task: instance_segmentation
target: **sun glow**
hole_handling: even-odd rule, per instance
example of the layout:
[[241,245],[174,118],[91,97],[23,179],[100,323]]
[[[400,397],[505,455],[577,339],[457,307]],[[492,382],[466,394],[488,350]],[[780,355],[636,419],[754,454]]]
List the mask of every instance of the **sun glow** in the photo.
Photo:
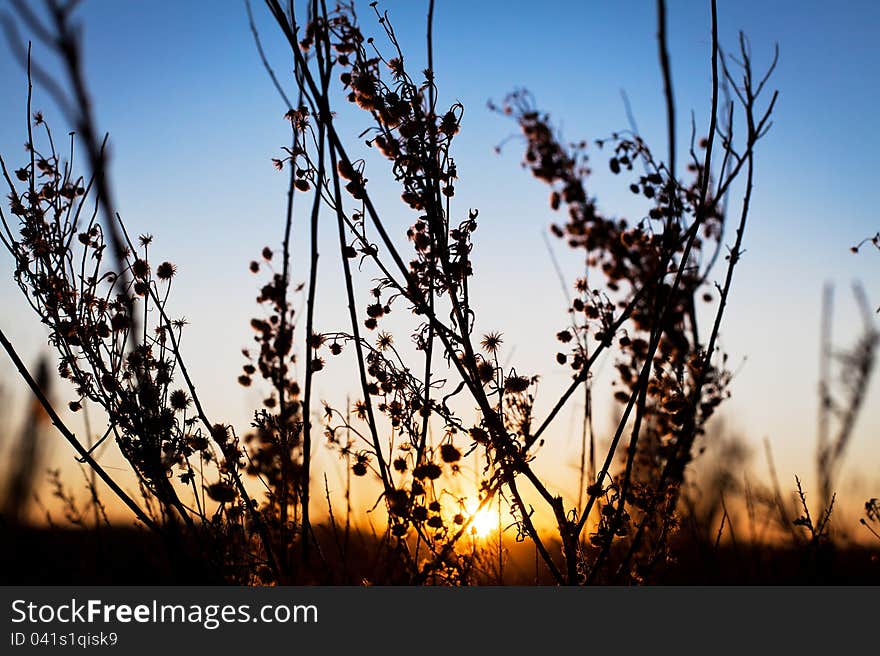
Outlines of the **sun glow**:
[[473,499],[469,499],[465,505],[465,509],[469,518],[471,518],[470,530],[472,534],[478,538],[485,538],[497,530],[499,525],[498,515],[489,507],[485,507],[479,510],[479,502]]

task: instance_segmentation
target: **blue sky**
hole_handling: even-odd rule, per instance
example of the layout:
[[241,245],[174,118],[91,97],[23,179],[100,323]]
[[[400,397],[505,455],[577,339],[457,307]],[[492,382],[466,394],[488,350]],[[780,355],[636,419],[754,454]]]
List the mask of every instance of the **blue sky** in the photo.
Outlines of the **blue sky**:
[[[155,252],[181,265],[173,302],[192,323],[183,345],[209,404],[230,421],[246,426],[252,401],[235,383],[259,281],[247,273],[247,264],[263,246],[280,242],[285,176],[274,171],[270,162],[287,140],[284,110],[260,64],[247,23],[244,2],[128,2],[85,0],[79,14],[85,27],[86,69],[101,129],[111,132],[113,174],[120,211],[132,230],[155,234]],[[837,333],[844,342],[854,334],[857,316],[847,286],[862,279],[872,303],[880,306],[880,252],[849,253],[850,245],[878,230],[875,169],[867,164],[880,147],[877,129],[880,2],[719,1],[722,44],[731,49],[741,28],[749,35],[757,67],[768,63],[778,41],[781,59],[772,83],[781,91],[773,128],[760,147],[752,215],[723,333],[723,345],[741,365],[725,415],[725,424],[757,445],[769,436],[783,477],[797,472],[811,480],[814,440],[819,303],[823,281],[838,284]],[[493,147],[514,132],[515,126],[485,107],[516,87],[528,87],[569,139],[597,139],[627,126],[620,90],[626,91],[641,132],[658,154],[666,151],[661,79],[657,59],[653,2],[440,2],[436,8],[435,57],[441,102],[461,101],[467,108],[455,155],[462,180],[457,186],[457,211],[480,208],[474,288],[481,330],[503,329],[518,369],[545,375],[546,401],[567,378],[553,363],[554,333],[565,324],[564,303],[540,235],[554,217],[547,206],[547,190],[520,168],[521,145],[513,139],[498,156]],[[686,147],[692,109],[703,131],[709,103],[709,11],[707,2],[670,1],[669,36],[678,113],[679,153]],[[13,57],[0,56],[0,150],[13,164],[22,153],[25,81]],[[847,460],[848,484],[878,488],[878,384],[874,381]],[[0,258],[2,325],[32,359],[45,342],[10,280],[8,259]],[[411,62],[424,62],[423,32],[427,2],[384,1]],[[593,151],[595,174],[590,190],[606,213],[629,216],[637,210],[623,180],[608,175],[600,154]],[[319,311],[319,329],[336,329],[345,320],[335,260],[328,257],[319,281],[329,300]],[[253,5],[271,62],[290,88],[290,59],[261,2]],[[411,220],[372,159],[374,188],[388,190],[385,212],[401,230]],[[364,117],[341,108],[340,123],[351,138],[367,125]],[[566,463],[574,451],[563,418],[554,462]],[[39,89],[34,107],[44,108],[60,135],[68,128]],[[577,275],[580,257],[555,248],[570,279]],[[331,371],[318,382],[320,395],[333,393],[341,380]],[[359,13],[364,27],[377,27],[365,2]],[[304,277],[302,250],[296,245],[295,276]],[[0,362],[0,379],[12,381],[9,364]],[[37,43],[34,57],[47,62],[48,54]],[[329,249],[335,236],[328,228],[321,236]]]

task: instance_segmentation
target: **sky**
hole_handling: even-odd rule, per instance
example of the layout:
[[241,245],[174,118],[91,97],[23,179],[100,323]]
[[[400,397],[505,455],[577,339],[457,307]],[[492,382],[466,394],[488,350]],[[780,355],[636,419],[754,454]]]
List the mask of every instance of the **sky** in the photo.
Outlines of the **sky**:
[[[211,413],[245,428],[259,393],[242,390],[235,381],[252,334],[247,323],[257,310],[253,299],[261,281],[246,270],[265,244],[275,246],[282,238],[285,178],[270,165],[288,139],[283,106],[257,57],[243,1],[126,2],[85,0],[79,13],[85,32],[85,68],[101,130],[111,132],[112,176],[120,212],[132,232],[154,234],[154,252],[179,265],[171,308],[191,321],[183,341],[184,354]],[[873,306],[880,306],[880,253],[866,249],[854,256],[849,247],[878,230],[875,170],[865,164],[880,145],[874,126],[878,99],[880,4],[873,2],[721,1],[718,8],[722,47],[734,48],[739,29],[748,34],[756,67],[768,65],[777,42],[781,57],[771,84],[781,92],[770,134],[759,146],[751,217],[722,332],[722,345],[737,368],[732,397],[721,414],[725,429],[740,435],[755,447],[754,471],[765,474],[761,441],[770,440],[782,481],[813,480],[821,291],[825,282],[836,285],[835,338],[848,346],[860,325],[849,285],[861,280]],[[667,152],[654,3],[644,1],[543,3],[490,0],[471,2],[438,1],[434,18],[435,61],[441,104],[460,101],[466,109],[454,153],[459,171],[455,211],[480,208],[473,288],[479,331],[503,330],[508,357],[519,371],[543,375],[539,412],[567,382],[567,372],[554,364],[555,332],[566,325],[565,302],[542,238],[554,216],[547,204],[548,190],[520,167],[522,143],[514,138],[517,126],[486,108],[515,88],[528,87],[541,108],[550,112],[566,140],[597,139],[628,127],[621,91],[626,93],[641,134],[658,154]],[[698,131],[705,131],[710,99],[710,42],[708,2],[670,1],[668,26],[680,153],[686,152],[692,112]],[[878,429],[880,425],[880,383],[872,382],[846,460],[840,487],[859,503],[880,490]],[[14,164],[23,153],[26,84],[22,69],[5,45],[0,50],[0,152]],[[12,282],[9,258],[0,256],[0,322],[28,362],[45,350],[45,335]],[[425,1],[388,0],[380,6],[388,10],[410,61],[424,67]],[[624,180],[609,175],[601,155],[593,149],[590,189],[604,214],[631,217],[638,210]],[[346,325],[336,260],[328,257],[319,278],[318,329],[331,330]],[[541,466],[567,482],[577,451],[570,414],[559,419]],[[291,59],[264,6],[254,1],[255,17],[272,65],[292,96]],[[362,148],[374,173],[368,176],[399,236],[412,220],[377,160]],[[349,379],[332,367],[316,380],[318,397],[340,401]],[[341,107],[338,124],[354,145],[367,117]],[[294,279],[305,279],[304,224],[299,216],[294,235]],[[7,360],[1,359],[0,382],[19,405],[26,395]],[[45,93],[37,88],[34,102],[63,135],[68,127]],[[568,280],[578,276],[581,258],[555,242],[553,247]],[[603,436],[614,426],[611,404],[596,418]],[[366,2],[359,11],[365,31],[380,32]],[[52,68],[51,55],[36,42],[33,57]],[[335,226],[321,231],[321,245],[332,249]],[[70,463],[67,448],[56,444],[53,458]]]

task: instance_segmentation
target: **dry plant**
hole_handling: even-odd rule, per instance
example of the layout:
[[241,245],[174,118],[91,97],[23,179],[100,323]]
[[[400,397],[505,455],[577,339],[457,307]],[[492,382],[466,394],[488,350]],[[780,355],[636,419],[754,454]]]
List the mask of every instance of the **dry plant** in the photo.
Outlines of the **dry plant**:
[[[739,258],[751,198],[755,146],[769,127],[775,94],[759,109],[758,102],[776,60],[761,77],[754,77],[747,41],[741,37],[736,72],[719,51],[714,3],[712,31],[712,105],[706,137],[697,144],[694,128],[689,155],[693,180],[682,184],[675,174],[675,132],[670,129],[668,162],[657,160],[637,133],[620,133],[598,143],[611,150],[610,167],[614,173],[629,173],[639,161],[647,171],[633,180],[631,189],[645,198],[650,209],[637,225],[603,217],[587,190],[586,144],[565,145],[525,91],[511,94],[498,110],[518,120],[527,144],[526,163],[536,177],[552,185],[551,207],[568,211],[566,223],[553,231],[584,252],[588,272],[605,277],[603,288],[592,287],[586,277],[576,281],[570,325],[556,335],[569,351],[557,354],[557,362],[573,370],[573,382],[541,422],[534,415],[534,392],[538,378],[501,365],[502,334],[473,335],[476,316],[468,291],[477,211],[469,210],[456,220],[453,205],[458,170],[451,153],[464,110],[458,103],[440,109],[431,48],[433,3],[428,3],[427,68],[413,78],[388,15],[371,5],[388,52],[362,33],[354,7],[343,3],[330,13],[323,3],[313,3],[304,28],[290,10],[271,0],[268,5],[291,47],[304,104],[287,115],[303,134],[300,144],[275,162],[294,169],[336,215],[351,321],[350,330],[316,335],[307,325],[306,375],[323,361],[316,355],[325,345],[354,346],[364,398],[355,405],[356,426],[341,420],[344,412],[327,404],[328,436],[335,444],[340,428],[360,439],[354,474],[372,473],[381,483],[391,532],[408,555],[411,533],[434,554],[415,570],[416,581],[442,573],[454,580],[461,566],[454,547],[474,515],[444,513],[443,473],[455,475],[462,452],[478,449],[484,462],[481,505],[501,494],[515,518],[519,537],[530,539],[555,581],[570,584],[638,575],[663,555],[680,487],[695,439],[726,394],[729,375],[715,347],[734,271]],[[531,467],[548,427],[571,396],[590,378],[591,367],[602,352],[616,346],[625,408],[602,467],[588,488],[583,510],[571,509]],[[335,127],[330,86],[335,69],[347,98],[373,119],[363,136],[389,160],[403,200],[416,216],[407,233],[412,249],[405,253],[391,236],[368,186],[364,162],[351,155]],[[724,282],[716,285],[720,303],[707,338],[700,339],[695,304],[705,292],[712,265],[724,247],[721,240],[730,186],[743,174],[745,189]],[[386,315],[402,304],[418,319],[410,337],[423,354],[423,365],[405,361],[388,333],[380,332],[374,344],[364,338],[363,329],[378,330]],[[535,509],[526,502],[520,486],[539,499],[556,524],[561,564],[535,528]],[[377,271],[371,299],[358,317],[350,262],[357,257]],[[659,3],[659,36],[669,114],[674,113],[665,35],[665,7]],[[476,422],[453,411],[448,401],[463,393],[478,410]],[[626,431],[630,434],[622,471],[611,474],[618,447]],[[588,549],[581,538],[594,509],[599,518]],[[718,92],[725,79],[737,98],[721,106]],[[438,445],[429,444],[429,427],[437,424],[443,436]]]
[[[12,436],[1,434],[6,431],[12,432],[12,427],[6,421],[0,429],[0,446],[5,446],[8,456],[0,480],[0,487],[3,493],[0,508],[0,525],[19,525],[26,519],[38,485],[38,472],[43,468],[47,455],[46,414],[35,397],[28,405],[22,426],[16,438],[5,445],[3,439]],[[49,397],[52,380],[47,359],[41,356],[36,367],[36,385]],[[9,413],[3,412],[2,391],[0,389],[0,415],[10,417]]]
[[866,392],[873,372],[880,333],[876,329],[866,296],[862,287],[857,285],[852,289],[862,317],[862,333],[850,349],[835,352],[832,347],[831,320],[833,313],[833,288],[827,285],[823,297],[822,341],[820,355],[819,412],[818,422],[817,471],[823,506],[830,506],[836,477],[845,451],[851,439],[855,424],[863,405]]
[[[605,212],[591,191],[587,141],[566,143],[529,92],[517,90],[492,108],[517,122],[525,144],[524,167],[550,187],[549,206],[561,216],[551,232],[583,256],[584,275],[568,284],[570,308],[554,331],[561,346],[552,365],[569,370],[571,381],[545,414],[534,406],[540,375],[507,364],[502,330],[479,335],[470,290],[478,210],[457,208],[455,148],[465,108],[441,103],[433,62],[433,0],[427,3],[425,70],[413,71],[387,13],[372,2],[369,13],[379,38],[366,37],[353,4],[309,0],[302,19],[292,3],[264,2],[290,49],[292,81],[277,77],[264,54],[252,17],[251,25],[260,55],[287,108],[292,138],[273,164],[290,175],[281,249],[266,248],[250,269],[271,272],[257,299],[264,311],[252,320],[257,348],[247,349],[239,384],[266,391],[247,436],[207,416],[180,350],[186,322],[171,313],[170,293],[177,267],[156,257],[152,236],[129,237],[111,196],[105,143],[94,126],[71,15],[75,3],[47,0],[48,24],[22,2],[14,2],[19,18],[64,65],[66,83],[55,80],[23,54],[32,76],[54,96],[77,131],[63,156],[28,93],[27,160],[18,168],[2,166],[11,202],[2,212],[3,244],[16,263],[15,280],[49,333],[59,356],[59,371],[77,390],[72,411],[88,402],[106,413],[106,439],[115,441],[141,485],[141,503],[129,497],[93,456],[56,413],[2,333],[0,340],[54,423],[82,458],[147,527],[164,537],[184,561],[189,550],[210,554],[210,570],[223,580],[249,583],[350,582],[350,482],[344,522],[335,515],[326,478],[322,484],[330,519],[321,526],[310,515],[310,499],[320,481],[310,460],[314,445],[323,442],[338,453],[348,476],[374,479],[384,517],[371,546],[375,581],[467,585],[494,567],[495,581],[504,581],[504,547],[477,549],[472,527],[480,513],[507,510],[517,541],[529,541],[546,574],[558,585],[648,581],[667,557],[680,521],[684,479],[709,421],[728,394],[732,374],[717,343],[737,266],[741,260],[756,173],[756,148],[769,129],[777,94],[766,89],[779,52],[760,73],[743,34],[732,56],[720,49],[716,2],[711,0],[711,105],[702,127],[693,119],[687,153],[680,157],[664,1],[658,0],[658,45],[668,129],[666,156],[657,156],[633,127],[594,142],[645,209],[640,221],[628,222]],[[586,402],[578,504],[569,507],[553,483],[532,467],[564,406],[581,393]],[[404,235],[396,235],[369,181],[365,161],[338,130],[340,98],[363,110],[366,146],[383,154],[412,220]],[[334,257],[343,274],[349,325],[317,331],[318,291],[318,226],[329,221],[339,238]],[[620,416],[603,459],[598,457],[589,411],[595,365],[601,356],[614,358]],[[833,476],[853,426],[844,412],[841,431],[821,443],[823,514],[815,526],[806,508],[803,523],[817,543],[827,534]],[[314,382],[345,350],[353,360],[360,399],[316,400]],[[301,208],[308,218],[309,272],[301,286],[291,280],[292,217]],[[843,405],[858,413],[876,339],[862,346]],[[470,507],[455,483],[471,453],[481,462],[478,502]],[[89,177],[74,171],[74,142],[85,148]],[[722,491],[705,512],[729,522]],[[698,325],[698,304],[718,301],[708,325]],[[304,294],[305,317],[295,315],[291,298]],[[391,313],[407,326],[388,332]],[[18,42],[13,22],[6,31]]]
[[877,498],[872,498],[865,503],[865,517],[860,519],[860,523],[867,528],[876,539],[880,541],[880,503]]

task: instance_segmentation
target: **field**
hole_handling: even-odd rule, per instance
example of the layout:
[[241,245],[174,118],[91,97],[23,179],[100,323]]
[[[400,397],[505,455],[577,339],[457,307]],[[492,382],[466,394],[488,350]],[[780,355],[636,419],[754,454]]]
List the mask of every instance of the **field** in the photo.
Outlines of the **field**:
[[[509,137],[487,145],[454,85],[486,62],[434,66],[462,58],[439,32],[471,21],[465,8],[414,4],[246,2],[238,23],[255,55],[240,85],[259,75],[278,103],[221,130],[205,115],[213,156],[182,142],[123,141],[146,168],[128,177],[104,128],[101,96],[90,86],[113,62],[87,59],[90,21],[105,28],[135,9],[100,5],[81,18],[77,2],[11,0],[4,21],[7,46],[21,68],[6,85],[18,120],[2,121],[3,145],[24,140],[25,149],[0,152],[6,197],[0,212],[7,305],[0,328],[10,378],[0,390],[2,582],[7,584],[474,585],[877,584],[880,580],[880,507],[877,500],[876,392],[870,391],[879,340],[871,281],[853,284],[854,302],[837,300],[832,283],[803,294],[798,234],[808,234],[810,269],[829,280],[841,255],[870,278],[880,239],[866,185],[852,179],[853,196],[826,202],[824,187],[784,183],[806,157],[828,178],[866,158],[870,142],[850,152],[782,153],[772,146],[787,90],[776,86],[785,51],[723,26],[726,4],[710,0],[698,9],[648,4],[633,25],[651,25],[651,48],[622,43],[608,61],[653,70],[656,103],[637,112],[624,92],[621,128],[587,138],[602,128],[559,121],[533,91],[479,86],[491,102],[477,125],[502,125]],[[235,134],[271,121],[283,126],[257,183]],[[559,94],[575,94],[599,63],[582,62],[551,37],[540,48],[560,47]],[[786,193],[809,205],[830,225],[820,238]],[[506,55],[507,67],[526,84],[535,73],[525,55]],[[795,133],[841,134],[840,120],[827,116]],[[187,105],[168,95],[153,107],[187,123]],[[698,34],[678,75],[675,32]],[[751,389],[739,377],[751,366],[781,382]],[[190,68],[167,62],[141,74],[174,80]],[[773,219],[781,239],[750,242],[751,229]],[[241,184],[220,184],[208,173],[222,160]],[[141,214],[152,203],[173,210],[154,227]],[[693,111],[679,101],[676,79],[703,104]],[[498,153],[489,171],[474,154],[475,144]],[[275,193],[272,220],[258,221],[268,189]],[[770,328],[794,310],[793,331],[779,335]],[[254,250],[245,261],[220,259],[242,244]],[[112,97],[110,115],[124,122],[128,103]],[[849,218],[828,219],[826,203],[838,202]],[[864,96],[854,91],[847,108],[869,112]],[[541,197],[541,204],[517,207],[518,192]],[[189,167],[186,180],[173,180],[177,157]],[[218,71],[207,63],[191,70],[210,78]],[[201,267],[214,277],[186,282]],[[783,279],[790,299],[771,291]],[[867,71],[877,57],[857,55]]]

